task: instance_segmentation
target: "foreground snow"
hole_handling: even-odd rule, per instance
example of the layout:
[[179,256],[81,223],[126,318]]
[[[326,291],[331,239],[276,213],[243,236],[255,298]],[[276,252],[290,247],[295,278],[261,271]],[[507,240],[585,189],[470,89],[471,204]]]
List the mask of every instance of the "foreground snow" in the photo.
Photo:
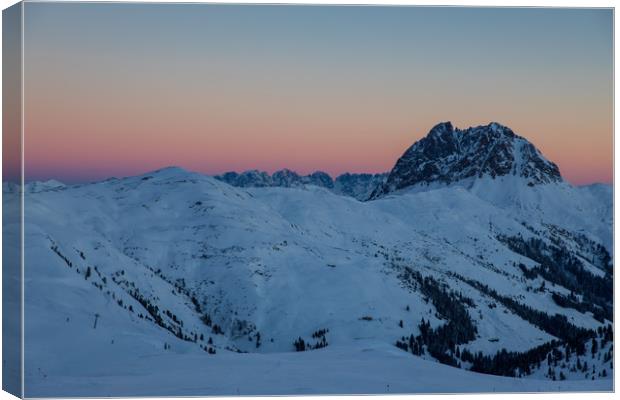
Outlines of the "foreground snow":
[[[569,290],[539,277],[527,278],[517,264],[535,268],[538,263],[514,252],[497,237],[535,237],[547,243],[559,243],[593,274],[604,276],[606,267],[590,243],[600,243],[611,252],[611,187],[584,189],[561,183],[532,188],[517,180],[478,180],[476,187],[455,186],[407,190],[370,202],[360,202],[317,187],[239,189],[211,178],[172,167],[140,176],[76,186],[55,186],[27,192],[25,199],[25,342],[26,396],[84,396],[351,393],[383,393],[612,390],[612,381],[595,375],[605,368],[611,376],[610,362],[597,355],[588,358],[589,371],[569,373],[570,365],[561,367],[569,380],[560,382],[545,378],[546,360],[532,376],[520,379],[484,375],[442,365],[426,354],[426,360],[393,347],[402,336],[417,335],[422,317],[434,327],[447,323],[424,293],[406,286],[399,274],[406,265],[472,300],[466,309],[477,329],[476,338],[462,345],[471,351],[492,355],[501,350],[526,351],[555,337],[455,276],[482,282],[494,290],[536,310],[565,316],[574,326],[595,329],[603,325],[587,310],[561,307],[552,300],[552,293],[569,294]],[[314,331],[329,328],[327,348],[294,354],[293,341],[300,336],[310,343]],[[203,322],[206,314],[221,331]],[[159,310],[150,314],[142,300]],[[559,228],[582,234],[570,236]],[[205,349],[216,349],[218,354],[208,354]]]
[[81,396],[141,396],[260,395],[343,394],[506,392],[593,391],[613,391],[612,380],[557,381],[507,378],[474,373],[413,357],[389,345],[373,342],[361,342],[350,346],[335,346],[311,352],[293,353],[246,354],[223,353],[213,356],[197,354],[145,354],[135,358],[121,354],[107,365],[86,365],[71,371],[49,371],[45,377],[28,386],[27,397],[47,396],[58,397]]

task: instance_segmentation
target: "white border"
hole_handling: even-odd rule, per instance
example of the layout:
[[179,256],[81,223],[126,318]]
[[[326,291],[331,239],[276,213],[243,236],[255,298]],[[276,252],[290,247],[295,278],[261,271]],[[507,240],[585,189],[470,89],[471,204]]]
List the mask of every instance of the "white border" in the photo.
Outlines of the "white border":
[[[275,4],[318,4],[333,5],[337,4],[354,5],[399,5],[442,6],[515,7],[552,7],[615,8],[616,2],[611,0],[592,0],[588,1],[566,0],[542,0],[538,1],[526,0],[519,1],[507,0],[500,2],[489,0],[479,0],[475,1],[459,0],[437,1],[421,0],[417,1],[407,0],[315,0],[311,2],[302,0],[276,1],[245,0],[241,1],[227,0],[212,0],[207,3],[231,3],[258,4],[266,3]],[[399,395],[397,397],[414,400],[441,399],[455,396],[467,400],[477,399],[481,397],[518,399],[523,398],[566,399],[583,399],[586,395],[588,399],[606,399],[615,397],[614,393],[554,393],[536,394],[516,393],[508,394],[416,395]],[[22,60],[21,84],[22,88],[21,129],[21,150],[22,188],[24,183],[24,46],[24,20],[25,8],[22,2],[22,52],[21,56]],[[615,14],[614,17],[614,154],[614,188],[619,167],[615,160],[615,155],[620,145],[615,141],[616,106],[615,101],[615,94],[618,87],[615,77],[616,56],[615,45],[618,41],[618,35],[615,29]],[[22,320],[21,362],[22,374],[21,390],[23,397],[25,380],[24,371],[24,342],[23,338],[24,328],[24,272],[22,264],[21,278],[22,282],[22,302],[21,306]],[[131,3],[204,3],[199,1],[148,0],[132,0]],[[22,226],[21,235],[21,251],[22,263],[24,259],[24,212],[24,197],[22,192],[21,199],[22,214],[21,219]],[[4,9],[16,3],[14,0],[0,0],[0,7]],[[354,398],[359,399],[367,396],[329,396],[329,398],[341,400]],[[615,206],[619,197],[614,189],[614,220],[616,221],[619,215]],[[0,392],[0,400],[15,398],[6,392]],[[614,248],[617,248],[618,238],[616,226],[614,222]],[[620,314],[618,308],[614,306],[614,315],[615,321],[619,321]],[[380,395],[372,397],[379,399],[386,400],[393,396]],[[328,396],[302,396],[309,399],[322,399]],[[614,382],[618,382],[618,366],[614,370]],[[258,400],[271,399],[274,397],[251,397]],[[63,0],[63,2],[85,2],[78,0]],[[94,1],[92,2],[116,2],[122,3],[126,1]],[[614,279],[614,291],[618,277],[616,272]],[[25,0],[25,2],[41,2],[41,0]],[[280,396],[287,399],[294,399],[299,397]],[[170,399],[184,399],[187,397],[170,397]],[[156,399],[153,397],[143,397],[143,399]],[[0,140],[0,154],[2,150],[2,144]],[[1,21],[0,17],[0,39],[1,37]],[[0,162],[0,176],[2,171],[2,167]],[[3,219],[0,212],[0,224]],[[0,53],[0,66],[2,57]],[[2,104],[0,98],[0,110]],[[0,285],[0,296],[2,290]]]

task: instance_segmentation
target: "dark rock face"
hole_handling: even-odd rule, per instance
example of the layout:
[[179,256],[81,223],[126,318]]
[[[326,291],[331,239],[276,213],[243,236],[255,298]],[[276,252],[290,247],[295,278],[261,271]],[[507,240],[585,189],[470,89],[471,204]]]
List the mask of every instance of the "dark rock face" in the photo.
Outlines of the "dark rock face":
[[299,186],[301,183],[301,177],[295,172],[291,170],[287,169],[283,169],[275,172],[271,175],[272,186],[283,187],[290,187]]
[[384,184],[388,175],[387,173],[372,174],[364,173],[345,173],[336,177],[334,191],[339,194],[353,197],[359,200],[366,200],[374,190]]
[[308,176],[310,182],[317,186],[324,187],[330,189],[334,189],[334,180],[326,172],[318,171],[313,173]]
[[398,161],[390,173],[385,184],[377,188],[370,198],[376,198],[391,192],[415,185],[429,184],[435,182],[447,184],[469,178],[489,176],[493,179],[500,176],[513,175],[525,178],[530,186],[563,181],[558,168],[553,162],[545,159],[543,155],[527,140],[517,135],[509,128],[494,122],[484,126],[473,127],[463,130],[453,127],[450,122],[443,122],[432,128],[428,135],[411,146]]
[[378,174],[358,174],[346,173],[339,176],[334,180],[331,176],[324,172],[318,171],[308,175],[300,175],[295,172],[288,169],[284,169],[275,172],[271,175],[262,171],[252,170],[241,173],[233,172],[228,172],[214,177],[217,179],[223,181],[233,186],[242,187],[302,187],[308,185],[312,185],[325,188],[330,190],[337,194],[348,196],[361,200],[366,200],[369,196],[376,188],[384,183],[388,173]]
[[228,183],[234,186],[243,187],[264,187],[271,186],[271,177],[266,173],[261,171],[255,170],[250,170],[239,174],[235,172],[228,172],[220,176],[216,177],[218,179]]

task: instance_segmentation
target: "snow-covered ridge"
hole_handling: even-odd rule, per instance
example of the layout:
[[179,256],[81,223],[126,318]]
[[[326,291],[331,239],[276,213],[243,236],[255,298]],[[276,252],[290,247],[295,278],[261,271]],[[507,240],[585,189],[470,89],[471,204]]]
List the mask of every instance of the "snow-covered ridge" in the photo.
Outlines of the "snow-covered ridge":
[[[46,191],[51,190],[59,190],[65,188],[65,184],[59,181],[52,179],[45,181],[35,181],[29,182],[24,185],[24,191],[27,193],[34,193]],[[15,193],[19,191],[20,185],[14,182],[5,181],[3,184],[3,193]]]

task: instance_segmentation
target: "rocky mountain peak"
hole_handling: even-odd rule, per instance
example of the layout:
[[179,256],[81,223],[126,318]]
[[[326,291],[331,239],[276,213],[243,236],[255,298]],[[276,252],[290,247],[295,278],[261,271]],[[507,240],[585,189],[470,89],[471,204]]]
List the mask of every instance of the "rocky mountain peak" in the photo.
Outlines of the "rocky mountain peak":
[[546,159],[534,145],[524,138],[515,134],[511,129],[496,122],[485,125],[464,129],[454,128],[451,122],[443,122],[434,126],[426,136],[410,146],[399,159],[390,173],[385,184],[376,189],[370,198],[376,198],[398,190],[417,185],[428,185],[432,183],[449,184],[467,179],[488,177],[494,178],[509,175],[520,176],[531,186],[563,181],[558,168],[553,162]]

